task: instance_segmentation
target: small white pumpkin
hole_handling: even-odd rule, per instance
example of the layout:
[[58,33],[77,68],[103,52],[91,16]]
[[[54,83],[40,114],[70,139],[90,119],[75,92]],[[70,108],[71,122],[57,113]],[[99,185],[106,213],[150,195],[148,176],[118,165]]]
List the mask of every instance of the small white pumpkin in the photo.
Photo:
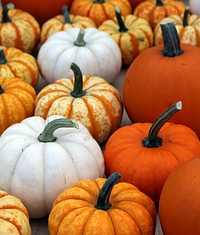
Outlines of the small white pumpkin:
[[119,47],[112,37],[107,33],[99,30],[95,28],[88,28],[84,29],[76,28],[71,28],[64,31],[58,32],[49,37],[47,41],[42,45],[39,51],[37,59],[40,70],[42,76],[48,83],[52,83],[58,79],[65,77],[72,77],[73,75],[72,71],[70,71],[70,67],[73,62],[77,64],[80,68],[83,74],[87,74],[89,76],[98,76],[103,78],[110,83],[112,83],[119,73],[121,69],[122,63],[122,56]]
[[51,116],[45,120],[40,117],[34,116],[25,119],[20,123],[15,124],[6,129],[3,133],[0,139],[0,188],[17,197],[21,200],[27,209],[31,218],[40,218],[49,214],[53,202],[60,192],[70,187],[76,182],[82,179],[88,178],[93,179],[104,176],[104,161],[101,149],[97,142],[93,139],[88,130],[79,122],[72,119],[68,119],[58,116]]
[[200,16],[200,1],[198,0],[189,0],[189,4],[190,10],[192,14],[195,14]]

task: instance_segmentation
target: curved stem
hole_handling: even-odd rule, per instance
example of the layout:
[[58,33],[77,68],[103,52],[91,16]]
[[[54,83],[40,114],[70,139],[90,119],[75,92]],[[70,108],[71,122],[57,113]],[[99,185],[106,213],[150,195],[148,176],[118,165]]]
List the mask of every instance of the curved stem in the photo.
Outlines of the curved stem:
[[189,7],[186,7],[185,12],[184,10],[183,21],[183,25],[184,27],[188,26],[188,16],[190,12]]
[[2,24],[5,23],[11,22],[10,17],[9,19],[8,12],[9,10],[14,8],[15,7],[14,4],[10,3],[6,5],[3,7],[2,13],[2,17],[1,22]]
[[164,47],[162,51],[163,56],[170,57],[174,57],[180,55],[184,52],[181,48],[180,45],[180,41],[178,33],[174,23],[172,22],[164,22],[160,24],[162,32],[163,37]]
[[170,107],[160,115],[152,125],[148,134],[148,137],[143,140],[143,143],[145,147],[149,148],[153,148],[158,147],[162,145],[162,140],[159,136],[158,138],[158,133],[159,131],[166,122],[176,113],[182,109],[182,102],[180,101]]
[[164,5],[162,1],[163,0],[156,0],[156,6],[164,6]]
[[72,63],[70,68],[71,68],[74,74],[74,88],[72,92],[71,93],[72,96],[76,98],[84,96],[85,92],[83,90],[83,78],[82,73],[80,69],[77,64],[73,63]]
[[64,24],[72,24],[72,20],[71,22],[68,9],[68,7],[69,6],[65,5],[62,7],[62,11],[64,18]]
[[84,29],[80,29],[78,36],[75,42],[74,41],[74,45],[79,46],[85,46],[86,44],[86,42],[84,40],[85,30]]
[[3,94],[4,92],[4,90],[0,84],[0,94]]
[[128,29],[125,25],[123,20],[122,19],[119,6],[115,6],[115,14],[118,22],[119,28],[119,32],[127,32],[128,30]]
[[67,127],[79,128],[77,121],[74,120],[69,118],[58,118],[60,119],[56,119],[48,123],[45,127],[42,133],[38,136],[38,140],[45,143],[48,142],[52,142],[56,141],[56,137],[53,135],[54,131],[58,129],[59,128],[69,128]]
[[95,208],[103,210],[107,210],[112,206],[109,200],[110,199],[110,195],[113,188],[116,183],[121,177],[121,175],[119,173],[115,172],[108,178],[102,187],[99,194]]
[[5,57],[4,51],[1,47],[0,49],[0,64],[6,64],[7,62],[6,58]]

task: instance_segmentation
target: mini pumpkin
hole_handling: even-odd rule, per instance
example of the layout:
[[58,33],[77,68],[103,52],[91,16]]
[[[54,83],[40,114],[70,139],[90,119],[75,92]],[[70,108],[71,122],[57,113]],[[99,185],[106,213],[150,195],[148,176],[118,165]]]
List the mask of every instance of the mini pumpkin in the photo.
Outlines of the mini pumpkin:
[[10,48],[2,46],[0,48],[0,76],[5,77],[16,77],[21,78],[23,82],[24,81],[31,85],[31,86],[36,87],[38,83],[39,77],[39,70],[36,59],[31,55],[16,48],[10,47]]
[[33,116],[25,119],[20,123],[11,126],[4,131],[0,139],[0,188],[19,198],[26,207],[31,218],[39,218],[47,215],[50,211],[53,202],[59,193],[72,185],[79,180],[87,178],[92,179],[104,176],[104,160],[102,152],[99,145],[92,137],[87,129],[80,123],[74,120],[65,118],[58,116],[51,116],[45,120],[40,117]]
[[115,6],[116,17],[112,19],[104,21],[99,27],[98,29],[106,32],[112,36],[119,47],[121,51],[122,55],[122,63],[123,65],[127,65],[129,66],[132,62],[141,52],[150,47],[153,45],[153,32],[150,25],[149,24],[146,20],[130,14],[123,17],[121,15],[120,10],[118,6]]
[[161,20],[159,24],[155,27],[154,32],[154,44],[157,45],[163,43],[162,31],[160,25],[161,23],[166,22],[173,22],[177,30],[179,37],[181,43],[184,43],[189,44],[195,46],[200,46],[200,39],[199,41],[200,35],[200,18],[198,15],[190,14],[189,15],[190,11],[189,8],[186,8],[185,13],[180,16],[176,15],[172,15]]
[[24,119],[33,115],[34,114],[36,93],[33,87],[29,84],[23,81],[19,78],[10,78],[0,77],[0,130],[0,134],[2,134],[4,130],[10,126],[15,123],[21,122]]
[[134,234],[153,235],[155,231],[155,220],[156,210],[153,201],[132,184],[124,183],[115,183],[120,179],[121,175],[115,172],[108,179],[102,178],[98,178],[94,180],[83,180],[78,182],[70,188],[62,192],[56,199],[53,204],[48,221],[49,235],[71,235],[75,230],[77,235],[86,234],[106,235],[117,234],[124,234],[122,235]]
[[154,201],[156,205],[159,203],[160,193],[165,182],[170,173],[178,166],[182,163],[199,155],[200,153],[200,144],[199,139],[195,132],[186,126],[169,122],[167,121],[176,113],[182,109],[182,102],[177,102],[159,116],[153,124],[149,123],[135,123],[131,125],[122,127],[115,131],[108,140],[105,147],[104,154],[106,173],[107,177],[116,171],[123,175],[122,181],[134,184],[137,187]]
[[48,83],[52,83],[58,79],[65,77],[69,77],[74,76],[70,68],[72,62],[77,64],[80,68],[83,73],[89,76],[97,76],[102,77],[110,83],[112,83],[119,73],[121,69],[122,63],[122,59],[121,52],[118,46],[112,37],[107,33],[102,31],[95,28],[88,28],[84,29],[76,28],[69,28],[68,30],[55,33],[55,34],[48,38],[48,40],[40,47],[38,55],[37,60],[40,70],[42,76]]
[[180,15],[185,12],[186,5],[184,2],[177,0],[148,0],[141,3],[136,6],[133,12],[133,14],[137,16],[137,17],[141,17],[147,20],[150,24],[153,30],[156,26],[162,19],[167,17],[171,15]]
[[10,235],[13,234],[27,235],[31,235],[31,228],[29,222],[29,217],[27,209],[25,207],[21,201],[21,200],[14,196],[10,195],[6,192],[2,190],[0,190],[0,234]]
[[0,12],[0,44],[3,46],[10,47],[14,47],[28,53],[32,53],[34,49],[35,49],[39,42],[40,36],[40,28],[39,24],[33,16],[28,13],[23,11],[19,9],[15,9],[13,4],[6,4]]
[[50,19],[43,24],[41,30],[41,43],[44,43],[47,39],[49,37],[55,33],[57,32],[66,30],[73,27],[82,28],[84,29],[90,27],[95,27],[96,29],[96,24],[91,18],[82,16],[74,15],[70,14],[69,16],[68,8],[65,4],[62,8],[63,15],[58,15]]
[[86,16],[94,20],[97,26],[101,24],[106,20],[114,18],[115,14],[114,6],[117,5],[119,6],[121,10],[121,14],[124,16],[130,14],[131,14],[132,10],[129,0],[97,0],[93,1],[89,0],[81,0],[83,1],[77,0],[73,0],[70,7],[70,14],[78,15],[82,16]]
[[35,101],[35,115],[45,119],[52,115],[60,115],[69,118],[73,118],[81,122],[85,126],[86,126],[92,135],[98,143],[104,142],[119,126],[122,120],[123,108],[120,92],[113,86],[108,83],[105,79],[96,76],[90,77],[86,75],[82,75],[80,68],[74,63],[72,63],[71,68],[74,73],[74,77],[60,79],[55,82],[44,87],[39,93]]

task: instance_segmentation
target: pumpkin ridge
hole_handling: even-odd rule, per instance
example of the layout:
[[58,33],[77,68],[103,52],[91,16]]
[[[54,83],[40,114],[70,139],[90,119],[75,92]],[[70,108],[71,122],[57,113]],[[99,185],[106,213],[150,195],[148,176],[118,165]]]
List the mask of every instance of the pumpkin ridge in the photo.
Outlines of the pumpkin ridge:
[[7,222],[8,223],[12,224],[17,230],[19,234],[20,235],[22,235],[21,231],[20,233],[21,227],[22,226],[15,224],[16,221],[12,218],[8,219],[10,218],[7,218],[0,216],[0,219]]
[[15,45],[19,48],[21,49],[19,50],[23,50],[23,43],[21,39],[21,33],[19,29],[19,27],[17,27],[16,23],[12,21],[11,26],[14,28],[16,36],[15,38],[16,38],[14,42]]
[[[32,20],[28,19],[25,21],[30,25],[34,32],[34,36],[35,34],[33,45],[34,45],[38,45],[37,44],[39,41],[40,36],[39,36],[37,28],[33,22]],[[32,49],[31,47],[31,52],[34,48],[34,46],[33,47]]]

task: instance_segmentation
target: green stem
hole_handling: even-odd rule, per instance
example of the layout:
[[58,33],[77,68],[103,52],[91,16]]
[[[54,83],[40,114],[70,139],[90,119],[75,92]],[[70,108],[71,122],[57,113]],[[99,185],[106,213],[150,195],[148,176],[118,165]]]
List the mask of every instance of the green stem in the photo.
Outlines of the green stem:
[[45,127],[42,133],[38,136],[38,140],[45,143],[48,142],[52,142],[56,141],[56,137],[53,135],[54,131],[58,129],[59,128],[66,128],[70,127],[79,129],[77,128],[79,128],[77,121],[74,120],[69,118],[58,118],[60,119],[56,119],[48,123]]
[[6,58],[5,57],[4,51],[1,47],[0,49],[0,64],[6,64],[7,62]]
[[188,26],[188,16],[190,12],[189,7],[186,7],[185,12],[184,10],[183,21],[183,25],[184,27]]
[[163,0],[156,0],[156,6],[164,6],[164,5],[162,1]]
[[86,42],[84,40],[85,30],[84,29],[80,29],[79,33],[75,42],[74,43],[75,46],[85,46],[86,44]]
[[2,13],[2,17],[1,21],[2,25],[4,23],[12,22],[11,21],[9,17],[8,12],[9,10],[14,8],[15,7],[14,4],[10,3],[6,5],[3,7]]
[[160,147],[162,144],[162,140],[159,136],[158,138],[158,133],[159,131],[166,122],[176,113],[182,109],[182,102],[180,101],[170,107],[159,116],[152,125],[149,131],[148,136],[148,137],[143,140],[143,143],[145,147],[150,148]]
[[174,23],[172,22],[164,22],[160,24],[162,32],[163,39],[164,45],[164,47],[162,51],[163,56],[170,57],[174,57],[180,55],[184,52],[181,48],[180,45],[180,41],[178,33]]
[[0,84],[0,94],[3,94],[4,92],[4,90]]
[[122,18],[119,6],[115,6],[115,14],[118,22],[119,28],[119,32],[127,32],[128,30],[128,29],[125,25],[123,20],[122,19]]
[[62,11],[64,18],[64,24],[72,24],[72,20],[71,22],[68,9],[68,6],[67,5],[63,5],[62,10]]
[[116,183],[121,177],[121,175],[119,173],[115,172],[106,180],[100,191],[95,208],[103,210],[107,210],[112,206],[109,200],[110,199],[110,195],[113,188]]
[[83,78],[82,73],[80,69],[77,64],[73,63],[72,63],[70,68],[71,68],[74,74],[74,88],[72,92],[71,93],[72,96],[76,98],[84,96],[85,92],[83,90]]
[[100,3],[101,4],[105,2],[105,0],[95,0],[92,2],[96,3]]

